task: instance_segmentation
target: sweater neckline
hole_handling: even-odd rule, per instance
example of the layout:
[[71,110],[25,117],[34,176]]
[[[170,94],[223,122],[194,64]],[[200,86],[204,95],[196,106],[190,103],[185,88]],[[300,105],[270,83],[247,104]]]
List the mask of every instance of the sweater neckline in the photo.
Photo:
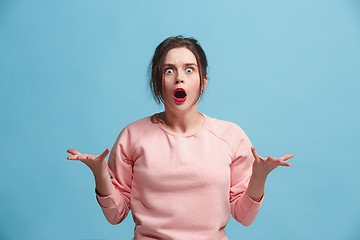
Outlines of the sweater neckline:
[[207,115],[204,114],[199,112],[203,117],[204,119],[203,125],[199,128],[193,130],[187,133],[178,133],[173,131],[169,128],[164,125],[164,124],[159,121],[157,124],[163,131],[169,134],[174,136],[185,137],[190,137],[198,133],[204,129],[205,129],[207,124],[208,118],[207,120]]

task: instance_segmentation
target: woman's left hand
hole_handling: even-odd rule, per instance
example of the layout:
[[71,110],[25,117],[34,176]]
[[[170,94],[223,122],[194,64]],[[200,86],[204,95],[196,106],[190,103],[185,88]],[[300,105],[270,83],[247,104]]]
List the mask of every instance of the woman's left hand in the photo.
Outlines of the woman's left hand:
[[253,174],[266,177],[269,173],[277,167],[280,166],[291,166],[291,163],[285,161],[295,156],[292,154],[288,153],[279,158],[277,158],[270,156],[267,158],[263,158],[259,156],[254,147],[251,147],[251,150],[255,159],[252,170]]

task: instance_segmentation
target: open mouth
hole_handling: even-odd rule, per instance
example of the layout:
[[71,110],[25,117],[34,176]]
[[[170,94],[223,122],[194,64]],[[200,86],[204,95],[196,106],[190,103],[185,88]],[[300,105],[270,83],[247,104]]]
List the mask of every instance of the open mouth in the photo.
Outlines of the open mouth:
[[177,88],[176,90],[175,88],[174,95],[174,100],[177,102],[183,102],[185,101],[187,96],[186,91],[182,88]]

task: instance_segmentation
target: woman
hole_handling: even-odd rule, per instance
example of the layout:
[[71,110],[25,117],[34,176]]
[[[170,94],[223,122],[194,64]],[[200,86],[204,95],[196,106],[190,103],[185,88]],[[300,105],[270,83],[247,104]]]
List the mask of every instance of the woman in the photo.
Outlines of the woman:
[[69,160],[80,160],[92,170],[96,183],[95,191],[97,200],[107,220],[112,224],[117,224],[123,221],[131,208],[135,224],[134,239],[228,239],[224,229],[230,218],[230,212],[237,221],[246,226],[253,222],[262,203],[267,175],[278,166],[291,166],[286,161],[294,155],[286,154],[280,158],[263,158],[258,155],[244,131],[237,124],[212,118],[197,111],[197,101],[207,87],[207,61],[204,51],[195,39],[178,36],[165,39],[157,48],[152,59],[150,82],[155,99],[164,104],[165,111],[129,124],[120,133],[110,153],[108,163],[106,157],[111,149],[107,148],[101,155],[96,156],[80,153],[72,148],[67,151],[73,155],[68,157]]

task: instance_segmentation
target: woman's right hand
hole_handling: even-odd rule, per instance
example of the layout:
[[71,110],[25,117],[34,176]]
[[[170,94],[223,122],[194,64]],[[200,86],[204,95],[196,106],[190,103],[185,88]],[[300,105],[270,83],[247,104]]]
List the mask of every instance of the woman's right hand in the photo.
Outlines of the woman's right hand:
[[111,148],[107,148],[102,154],[98,155],[82,154],[77,151],[78,150],[72,149],[68,149],[67,152],[73,154],[73,155],[67,157],[68,160],[79,160],[85,164],[91,169],[94,174],[94,175],[102,173],[106,173],[107,174],[108,167],[106,157],[109,153]]

